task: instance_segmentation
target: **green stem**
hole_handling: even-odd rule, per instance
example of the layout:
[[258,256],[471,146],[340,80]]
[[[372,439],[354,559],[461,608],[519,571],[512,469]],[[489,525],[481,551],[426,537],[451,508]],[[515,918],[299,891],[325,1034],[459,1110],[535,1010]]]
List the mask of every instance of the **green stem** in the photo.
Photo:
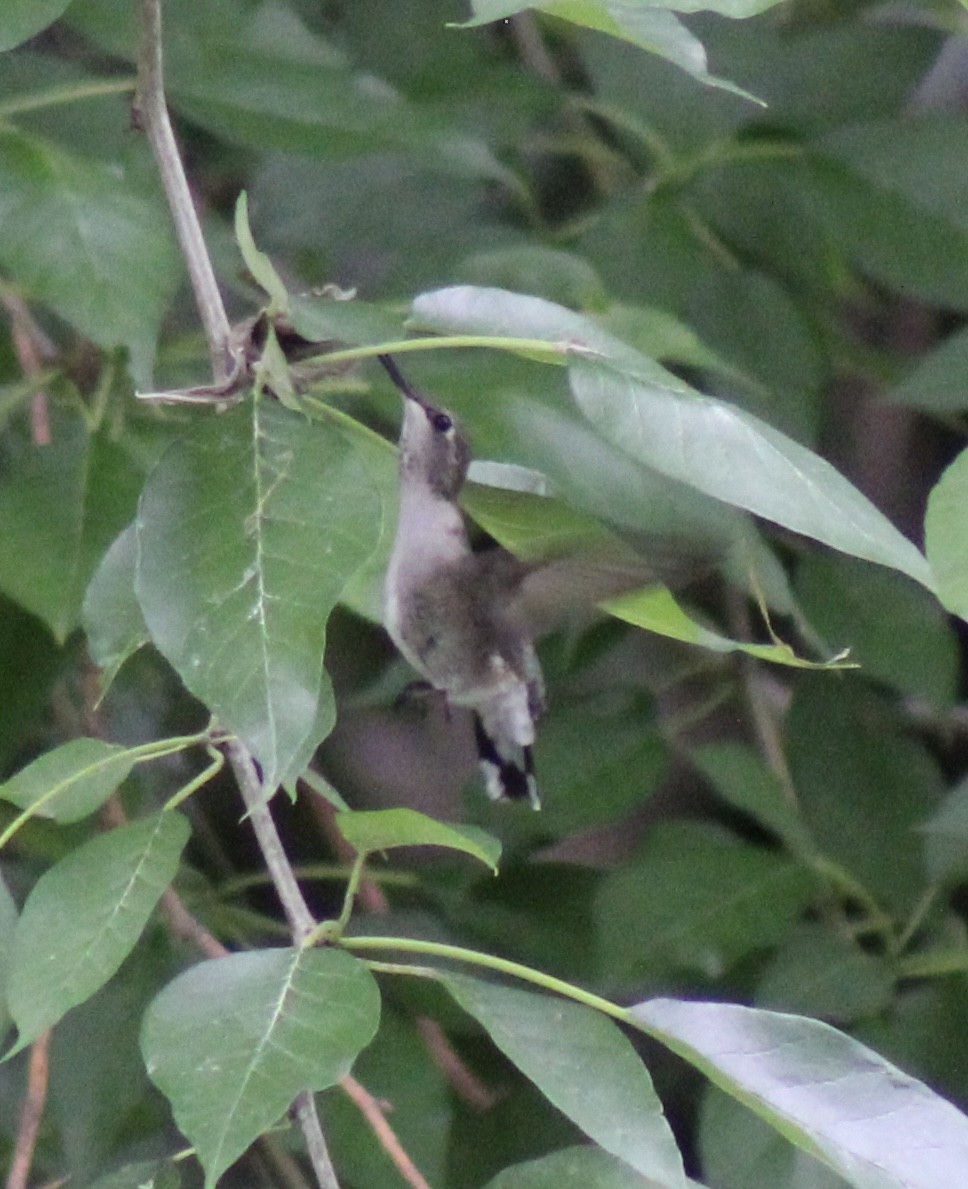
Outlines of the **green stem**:
[[451,335],[409,339],[354,347],[326,354],[318,357],[328,363],[338,363],[374,357],[384,354],[398,354],[415,351],[466,348],[485,348],[510,351],[530,355],[538,355],[550,362],[557,362],[570,355],[585,357],[599,354],[578,344],[562,341],[479,335]]
[[[488,954],[442,943],[402,937],[363,937],[342,937],[339,943],[343,948],[355,951],[392,950],[429,955],[443,959],[458,961],[494,970],[530,983],[585,1005],[623,1022],[629,1022],[628,1010],[609,1000],[525,965]],[[426,967],[408,967],[404,964],[378,963],[375,968],[397,973],[406,973],[421,977],[441,978],[444,972]]]
[[215,776],[222,768],[225,762],[223,754],[210,745],[206,749],[212,762],[195,777],[187,783],[165,803],[164,810],[168,811],[174,809]]
[[0,121],[35,110],[73,103],[78,101],[135,91],[136,81],[133,77],[90,82],[81,84],[69,84],[50,88],[9,99],[0,104]]
[[354,905],[355,899],[362,876],[367,856],[365,851],[357,854],[354,860],[347,883],[342,910],[336,923],[336,927],[338,931],[337,936],[341,937],[349,923]]

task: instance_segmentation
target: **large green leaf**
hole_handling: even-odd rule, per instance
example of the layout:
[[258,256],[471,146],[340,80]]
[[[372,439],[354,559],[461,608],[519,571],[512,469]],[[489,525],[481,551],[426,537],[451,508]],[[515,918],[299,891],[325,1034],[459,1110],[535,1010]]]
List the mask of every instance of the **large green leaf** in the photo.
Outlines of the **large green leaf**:
[[600,329],[593,321],[544,300],[497,290],[461,286],[421,295],[413,302],[413,322],[434,331],[543,339],[560,345],[572,359],[570,382],[576,404],[600,436],[636,460],[713,498],[757,514],[840,550],[903,571],[931,590],[934,579],[924,558],[861,493],[823,459],[753,416],[723,401],[701,395],[656,362]]
[[685,1179],[680,1155],[648,1074],[629,1042],[611,1021],[581,1005],[460,975],[444,975],[441,980],[459,1004],[479,1021],[497,1045],[542,1091],[549,1099],[605,1150],[619,1157],[639,1173],[670,1189],[685,1189]]
[[174,876],[190,830],[184,817],[174,813],[163,813],[121,826],[82,845],[40,878],[27,898],[15,935],[9,984],[9,1009],[19,1031],[15,1051],[27,1045],[73,1007],[87,999],[112,976],[135,945],[157,901]]
[[137,190],[127,178],[102,163],[74,156],[46,142],[6,128],[0,131],[0,219],[5,231],[0,243],[0,262],[12,281],[23,288],[27,296],[44,302],[79,331],[102,347],[127,346],[137,384],[148,385],[160,321],[178,279],[173,241],[160,205]]
[[91,433],[81,415],[53,406],[51,410],[51,442],[45,446],[32,443],[27,428],[18,424],[5,436],[0,452],[3,462],[0,480],[0,587],[13,599],[42,619],[60,642],[78,625],[82,601],[89,581],[108,546],[134,514],[142,476],[124,450],[102,432]]
[[67,7],[71,0],[7,0],[0,14],[0,52],[8,50],[36,35],[60,16]]
[[322,667],[327,617],[352,575],[368,560],[381,535],[383,512],[379,493],[352,442],[330,426],[316,425],[268,400],[253,400],[221,416],[208,415],[163,455],[145,486],[137,521],[139,552],[135,587],[151,637],[191,691],[215,713],[223,725],[243,739],[261,764],[267,788],[297,778],[334,722],[333,692]]
[[769,1121],[794,1143],[817,1155],[858,1189],[961,1189],[968,1160],[968,1119],[952,1105],[854,1039],[819,1021],[734,1005],[654,999],[629,1008],[627,1018],[697,1067],[719,1086]]
[[149,1074],[170,1101],[178,1125],[196,1149],[210,1189],[223,1171],[284,1114],[298,1093],[330,1087],[348,1073],[359,1051],[373,1039],[379,1021],[380,1005],[377,985],[365,965],[338,949],[271,949],[202,962],[180,975],[159,994],[146,1014],[142,1035],[142,1049]]

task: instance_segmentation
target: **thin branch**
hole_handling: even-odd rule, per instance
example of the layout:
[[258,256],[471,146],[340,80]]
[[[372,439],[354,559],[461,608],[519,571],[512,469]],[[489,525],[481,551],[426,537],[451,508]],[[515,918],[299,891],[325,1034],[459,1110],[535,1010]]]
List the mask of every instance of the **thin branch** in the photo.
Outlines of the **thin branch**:
[[138,85],[133,108],[136,123],[145,131],[155,157],[207,340],[215,385],[228,390],[240,371],[241,361],[233,352],[230,326],[201,229],[171,125],[164,94],[162,61],[161,0],[140,0],[141,40],[138,64]]
[[439,1021],[426,1016],[418,1016],[415,1021],[416,1027],[431,1057],[458,1097],[477,1111],[484,1112],[494,1107],[500,1099],[500,1095],[489,1089],[463,1061],[456,1052]]
[[47,1030],[31,1045],[27,1089],[21,1112],[12,1161],[5,1189],[27,1189],[29,1175],[47,1095],[51,1031]]
[[406,1152],[386,1119],[378,1101],[358,1082],[352,1076],[346,1076],[340,1083],[341,1087],[358,1107],[402,1176],[415,1189],[430,1189],[429,1185]]
[[298,1095],[294,1103],[293,1110],[304,1136],[310,1161],[322,1189],[339,1189],[335,1171],[332,1164],[316,1108],[313,1094],[309,1091],[304,1091]]
[[228,956],[230,951],[213,935],[187,910],[178,894],[169,886],[162,895],[160,902],[160,908],[175,935],[191,942],[203,953],[210,958],[220,958]]
[[299,887],[275,825],[252,757],[245,745],[235,738],[223,745],[232,768],[261,852],[284,911],[296,945],[302,945],[315,930],[316,924]]

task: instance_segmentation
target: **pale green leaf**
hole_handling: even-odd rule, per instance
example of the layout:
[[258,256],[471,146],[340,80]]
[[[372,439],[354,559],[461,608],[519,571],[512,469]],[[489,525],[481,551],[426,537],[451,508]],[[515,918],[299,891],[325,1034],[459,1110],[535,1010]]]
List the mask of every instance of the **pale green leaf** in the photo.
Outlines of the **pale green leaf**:
[[502,846],[498,840],[477,827],[442,822],[407,807],[386,810],[341,812],[336,814],[336,824],[344,838],[361,855],[402,846],[431,845],[461,851],[476,857],[496,872]]
[[796,655],[790,646],[782,642],[767,644],[750,643],[727,638],[704,627],[688,617],[665,586],[654,586],[609,600],[602,604],[604,610],[615,617],[656,633],[717,652],[740,651],[766,661],[793,667],[815,669],[835,669],[845,667],[841,656],[825,662],[810,661]]
[[325,1089],[347,1075],[359,1051],[373,1039],[379,1021],[380,1003],[376,983],[364,964],[338,949],[286,949],[235,954],[196,965],[179,976],[156,997],[146,1015],[142,1032],[142,1049],[149,1075],[170,1101],[177,1124],[195,1148],[206,1174],[205,1185],[211,1189],[228,1166],[284,1114],[298,1093]]
[[235,212],[235,233],[240,252],[247,267],[252,276],[268,297],[270,314],[286,314],[289,309],[289,297],[284,284],[267,255],[256,247],[249,222],[247,194],[242,190],[237,200]]
[[688,1061],[724,1090],[766,1119],[792,1142],[812,1153],[844,1176],[855,1189],[961,1189],[968,1160],[968,1119],[954,1106],[856,1040],[819,1021],[730,1004],[653,999],[628,1009],[627,1018]]
[[17,1050],[32,1041],[73,1007],[89,998],[114,974],[137,941],[157,901],[174,876],[190,831],[185,817],[174,813],[161,813],[149,818],[120,826],[85,843],[44,874],[35,885],[27,899],[15,934],[9,986],[9,1009],[18,1029]]

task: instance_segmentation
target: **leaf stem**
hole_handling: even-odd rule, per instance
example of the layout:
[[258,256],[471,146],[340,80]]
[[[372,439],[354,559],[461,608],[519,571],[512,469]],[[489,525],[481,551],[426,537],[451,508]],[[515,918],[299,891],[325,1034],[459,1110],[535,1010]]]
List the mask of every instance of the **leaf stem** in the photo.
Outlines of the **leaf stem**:
[[[350,951],[391,950],[427,955],[466,963],[494,970],[528,982],[592,1008],[627,1024],[630,1019],[627,1009],[602,997],[531,967],[493,955],[447,944],[403,937],[354,936],[341,938],[339,944]],[[380,962],[375,968],[388,972],[414,975],[418,977],[439,979],[444,972],[429,967]]]

